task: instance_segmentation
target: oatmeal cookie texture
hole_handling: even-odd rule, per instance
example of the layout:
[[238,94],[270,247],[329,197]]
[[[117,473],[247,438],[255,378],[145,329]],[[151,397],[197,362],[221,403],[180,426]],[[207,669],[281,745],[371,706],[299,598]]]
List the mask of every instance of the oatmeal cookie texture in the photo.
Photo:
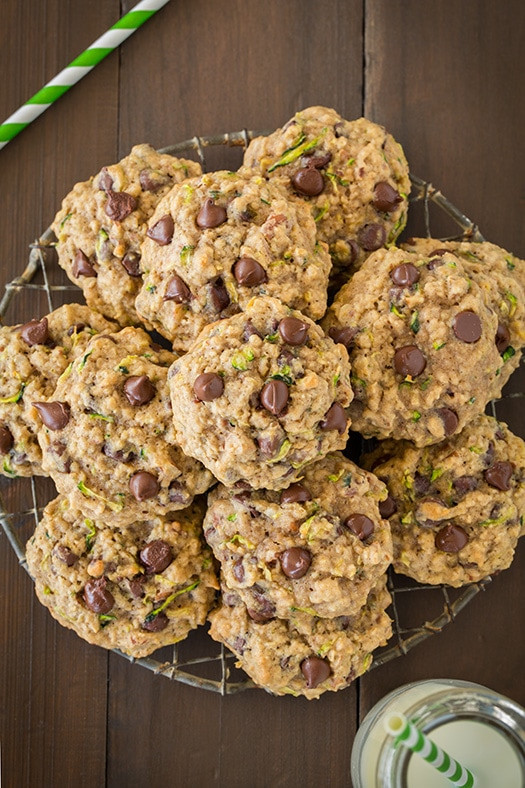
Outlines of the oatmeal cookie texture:
[[25,324],[12,327],[5,326],[0,328],[0,472],[9,477],[37,475],[48,475],[42,468],[42,455],[37,439],[37,433],[41,423],[32,402],[43,401],[51,397],[58,378],[75,358],[84,351],[89,341],[96,334],[115,330],[116,325],[84,305],[68,304],[39,319],[34,319]]
[[388,523],[382,519],[378,506],[387,494],[385,486],[372,474],[360,469],[340,453],[334,453],[305,468],[301,481],[280,492],[232,490],[220,485],[209,494],[204,528],[205,538],[219,561],[225,585],[238,593],[247,607],[248,615],[260,623],[274,617],[289,618],[298,612],[325,618],[356,614],[365,603],[371,589],[385,572],[392,559],[392,542]]
[[46,506],[42,519],[28,543],[26,551],[28,565],[38,598],[60,624],[73,630],[86,641],[109,649],[116,648],[131,656],[143,657],[161,647],[184,639],[190,630],[204,623],[218,587],[210,552],[201,541],[201,525],[204,507],[196,504],[185,510],[129,523],[123,530],[106,519],[88,518],[64,496],[60,496]]
[[257,172],[265,177],[283,182],[291,196],[303,198],[308,202],[317,225],[319,238],[328,243],[334,267],[334,276],[349,273],[359,267],[370,252],[395,241],[406,223],[410,185],[407,163],[402,148],[384,128],[364,118],[352,121],[344,120],[335,110],[324,107],[310,107],[299,112],[280,129],[268,136],[253,139],[245,152],[244,163],[246,170]]
[[142,251],[143,287],[136,300],[137,312],[172,342],[175,349],[185,350],[207,324],[244,309],[252,297],[264,295],[277,297],[284,303],[303,312],[315,321],[325,313],[328,276],[331,264],[326,244],[317,241],[315,223],[306,204],[300,201],[289,202],[284,187],[259,177],[244,176],[234,172],[221,171],[206,174],[173,188],[159,204],[151,220]]
[[333,339],[347,346],[352,367],[354,398],[349,410],[353,427],[366,436],[405,438],[420,446],[436,443],[457,432],[483,411],[488,401],[501,393],[501,388],[508,376],[504,368],[513,358],[503,358],[497,346],[498,315],[485,293],[459,257],[448,251],[439,256],[429,257],[413,252],[393,248],[374,252],[348,284],[339,291],[323,322],[324,329]]
[[43,468],[52,477],[59,491],[71,497],[71,502],[91,517],[111,515],[112,523],[123,523],[162,515],[190,504],[194,495],[206,491],[212,480],[211,474],[198,462],[184,455],[175,439],[167,381],[167,368],[174,358],[173,354],[152,344],[150,337],[142,329],[128,327],[119,332],[95,338],[59,380],[52,399],[39,406],[41,426],[38,437],[43,453]]
[[124,326],[143,322],[135,312],[134,301],[142,283],[140,268],[140,246],[145,236],[148,221],[160,200],[173,185],[202,172],[199,164],[165,154],[160,154],[147,144],[134,146],[129,155],[116,164],[105,167],[96,175],[87,181],[76,184],[63,201],[61,209],[55,217],[52,228],[58,240],[57,247],[59,263],[72,281],[82,289],[88,305]]
[[364,460],[387,485],[390,495],[380,506],[384,517],[388,517],[391,525],[394,548],[394,568],[399,573],[407,575],[423,583],[445,583],[457,587],[477,580],[510,566],[518,538],[522,532],[525,513],[525,443],[510,432],[506,425],[482,414],[460,434],[438,445],[418,449],[407,442],[385,441]]
[[345,616],[329,619],[298,613],[288,620],[274,619],[265,623],[258,623],[249,616],[246,606],[235,592],[223,588],[222,605],[210,614],[211,625],[210,632],[211,637],[225,644],[238,658],[237,665],[243,668],[256,684],[277,695],[304,696],[309,699],[318,698],[324,691],[334,691],[344,688],[371,666],[373,650],[385,644],[392,633],[390,619],[385,611],[391,600],[386,587],[385,578],[381,578],[369,594],[366,605],[352,617]]
[[226,486],[237,484],[255,488],[278,489],[288,486],[302,476],[304,466],[334,450],[344,448],[348,436],[349,422],[345,410],[352,398],[347,350],[325,336],[321,328],[303,315],[286,307],[274,298],[262,297],[248,302],[245,312],[207,326],[187,354],[175,361],[170,370],[169,377],[176,437],[186,454],[199,460]]

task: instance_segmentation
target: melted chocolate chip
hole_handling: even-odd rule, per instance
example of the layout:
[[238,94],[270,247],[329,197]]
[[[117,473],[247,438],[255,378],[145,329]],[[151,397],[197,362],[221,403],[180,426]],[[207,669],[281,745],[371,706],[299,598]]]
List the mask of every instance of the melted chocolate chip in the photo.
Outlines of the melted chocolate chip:
[[323,152],[319,153],[313,152],[305,157],[305,162],[307,166],[316,168],[317,169],[321,169],[325,168],[327,164],[331,161],[333,155],[329,152]]
[[495,339],[496,348],[501,355],[508,347],[510,343],[510,333],[508,327],[503,323],[499,322],[497,328]]
[[67,546],[62,544],[58,544],[55,549],[54,552],[58,559],[65,563],[69,567],[73,566],[78,560],[78,555],[75,553]]
[[419,497],[423,496],[429,491],[430,487],[430,480],[427,476],[423,475],[415,471],[413,485],[415,494]]
[[43,317],[40,321],[32,320],[25,324],[20,329],[20,336],[29,347],[39,344],[45,344],[49,340],[48,321],[46,317]]
[[166,614],[163,611],[155,615],[148,615],[142,625],[143,629],[150,632],[159,632],[163,630],[168,626],[169,620]]
[[128,275],[132,277],[140,277],[141,275],[140,264],[141,256],[138,252],[128,251],[125,255],[121,262]]
[[374,531],[374,524],[372,520],[364,514],[359,513],[355,513],[344,519],[343,526],[351,531],[362,541],[366,540]]
[[102,447],[102,451],[104,455],[115,461],[120,462],[127,463],[131,462],[136,459],[136,455],[133,451],[126,452],[123,450],[116,450],[112,448],[108,443],[104,443]]
[[299,346],[304,344],[308,339],[308,325],[303,321],[294,317],[288,317],[280,320],[278,327],[279,333],[283,341],[288,344],[294,346]]
[[252,595],[258,607],[246,609],[251,618],[257,623],[265,623],[275,617],[275,606],[266,598],[262,592],[256,590],[257,586],[254,586],[252,590]]
[[484,471],[484,477],[487,483],[494,488],[503,491],[508,491],[511,487],[511,480],[514,469],[513,463],[506,461],[498,461]]
[[234,576],[238,583],[243,583],[245,576],[245,572],[243,564],[243,559],[239,558],[234,562],[232,570]]
[[175,273],[168,281],[165,294],[163,300],[172,300],[179,304],[184,303],[188,303],[191,299],[191,291],[182,278]]
[[435,537],[435,545],[438,550],[449,553],[457,553],[466,545],[469,540],[466,532],[461,526],[457,526],[452,524],[448,524],[439,530]]
[[284,439],[282,434],[268,436],[264,435],[257,438],[257,444],[262,454],[268,457],[272,457],[277,454],[282,444]]
[[174,232],[174,222],[172,216],[169,214],[164,214],[155,224],[148,228],[146,235],[151,239],[161,246],[170,244],[172,240]]
[[169,183],[170,181],[169,177],[158,172],[146,168],[141,171],[139,175],[139,182],[143,191],[149,191],[155,193],[161,188]]
[[219,313],[225,309],[230,303],[230,298],[227,290],[222,280],[219,277],[210,287],[209,296],[212,307],[215,312]]
[[299,483],[295,483],[281,492],[280,501],[281,505],[298,502],[301,503],[311,500],[311,495],[308,489],[303,485]]
[[306,549],[299,547],[293,547],[284,551],[279,558],[282,570],[285,575],[291,579],[298,579],[304,576],[307,572],[311,564],[312,558],[311,553]]
[[108,217],[113,220],[119,222],[123,221],[126,218],[136,209],[138,204],[136,198],[130,194],[125,192],[120,192],[108,191],[108,198],[105,207],[105,212]]
[[325,185],[323,175],[313,166],[307,166],[297,170],[291,179],[292,186],[296,192],[306,196],[316,196],[322,193]]
[[199,227],[203,229],[208,229],[217,227],[227,221],[227,213],[224,207],[215,204],[213,199],[208,198],[200,210],[196,218],[196,222]]
[[352,345],[354,340],[358,332],[358,328],[346,327],[337,328],[333,327],[329,329],[329,335],[335,343],[344,345],[348,350]]
[[68,329],[67,334],[68,336],[72,336],[73,334],[77,334],[84,330],[86,328],[85,324],[81,323],[77,323],[72,326]]
[[8,427],[1,425],[0,428],[0,454],[6,454],[11,449],[14,443],[14,439],[12,434]]
[[280,415],[286,406],[289,398],[289,393],[288,386],[282,380],[269,380],[263,387],[260,393],[260,402],[265,409],[274,415]]
[[397,504],[395,500],[389,494],[384,501],[379,501],[379,510],[380,514],[383,519],[387,519],[397,512]]
[[313,655],[303,660],[300,665],[301,671],[306,681],[306,685],[308,689],[313,689],[326,680],[331,674],[331,669],[328,660]]
[[399,203],[401,202],[402,198],[395,188],[391,186],[388,182],[384,181],[377,183],[374,189],[374,199],[371,204],[380,212],[390,212],[394,211]]
[[357,234],[357,241],[360,247],[366,251],[374,251],[383,246],[386,240],[386,230],[382,225],[375,223],[369,223],[360,228]]
[[341,435],[345,432],[347,424],[347,418],[343,407],[339,403],[335,402],[326,413],[323,421],[320,422],[320,428],[323,430],[337,430]]
[[177,503],[190,504],[190,497],[183,482],[175,480],[170,483],[168,490],[168,495],[170,502]]
[[450,252],[450,250],[443,248],[438,248],[436,249],[435,249],[429,253],[429,257],[441,257],[445,254]]
[[452,482],[452,485],[455,491],[461,496],[463,496],[472,491],[478,488],[479,482],[477,478],[473,476],[466,475],[459,477]]
[[42,421],[45,426],[54,431],[63,429],[68,424],[70,417],[70,405],[66,402],[53,401],[51,402],[33,402],[32,404],[37,410]]
[[152,400],[155,395],[156,391],[154,386],[145,374],[140,376],[132,376],[128,377],[123,387],[125,395],[131,405],[136,406],[140,406],[146,404]]
[[129,580],[129,588],[131,595],[135,598],[140,598],[144,596],[145,592],[144,588],[144,584],[146,581],[146,575],[139,575]]
[[113,596],[106,586],[107,582],[105,577],[87,580],[83,592],[83,598],[88,608],[93,612],[99,614],[107,614],[114,607],[115,601]]
[[224,384],[222,379],[217,373],[203,373],[196,378],[193,385],[193,390],[197,399],[201,401],[211,401],[221,396],[224,390]]
[[132,475],[129,484],[129,488],[131,493],[136,500],[140,502],[151,499],[156,496],[160,488],[158,480],[154,475],[146,471],[139,471]]
[[243,340],[248,341],[250,336],[255,335],[261,337],[260,332],[256,329],[251,320],[247,320],[244,326],[243,333]]
[[443,422],[445,436],[450,436],[456,431],[459,424],[459,419],[457,413],[453,410],[449,408],[439,408],[435,410]]
[[91,277],[96,277],[97,273],[89,259],[82,250],[78,249],[75,256],[72,266],[72,273],[75,278],[82,276]]
[[112,190],[113,180],[106,167],[105,166],[102,170],[98,180],[98,189],[108,192]]
[[174,558],[171,546],[165,541],[161,539],[157,539],[145,545],[139,554],[139,560],[149,574],[158,574],[165,570],[172,562]]
[[482,325],[479,316],[471,310],[466,310],[457,314],[453,322],[453,330],[456,337],[460,340],[466,343],[475,343],[481,338],[482,332]]
[[232,269],[233,274],[239,285],[249,287],[256,286],[268,280],[267,279],[266,271],[260,263],[254,259],[249,257],[242,257],[236,261]]
[[395,351],[393,363],[396,372],[404,377],[409,376],[413,378],[421,374],[424,370],[426,366],[426,359],[424,355],[418,347],[414,345],[410,345],[399,348]]
[[397,266],[390,273],[390,277],[395,284],[403,288],[412,286],[420,280],[420,273],[417,267],[410,263],[405,263]]

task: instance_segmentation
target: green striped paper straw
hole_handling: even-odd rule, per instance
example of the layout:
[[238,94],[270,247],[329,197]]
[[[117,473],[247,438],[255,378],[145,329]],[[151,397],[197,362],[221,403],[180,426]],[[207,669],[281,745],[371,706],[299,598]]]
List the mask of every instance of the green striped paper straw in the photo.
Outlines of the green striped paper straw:
[[137,5],[120,19],[105,33],[33,96],[21,107],[0,125],[0,149],[4,146],[58,99],[125,40],[157,11],[166,4],[169,0],[142,0]]
[[453,758],[432,741],[401,713],[395,712],[386,716],[383,721],[386,732],[395,737],[394,747],[400,744],[415,753],[436,769],[456,788],[473,788],[476,780],[470,770],[460,764]]

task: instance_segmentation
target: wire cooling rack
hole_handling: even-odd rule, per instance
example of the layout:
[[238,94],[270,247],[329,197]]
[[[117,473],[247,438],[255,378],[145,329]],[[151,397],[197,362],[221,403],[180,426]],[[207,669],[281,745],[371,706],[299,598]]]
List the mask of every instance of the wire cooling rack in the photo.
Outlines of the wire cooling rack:
[[[420,585],[389,570],[388,587],[392,597],[391,613],[394,634],[388,646],[375,651],[371,669],[378,667],[406,653],[425,639],[437,633],[454,620],[457,615],[479,591],[484,590],[491,581],[490,577],[459,589],[442,586]],[[135,659],[116,651],[121,656],[156,673],[177,681],[225,695],[256,687],[235,665],[235,657],[223,646],[211,640],[202,626],[181,643],[161,649],[150,657]],[[21,275],[6,285],[0,304],[0,320],[12,325],[52,310],[64,303],[78,300],[82,292],[68,281],[56,262],[54,247],[55,238],[50,228],[30,246],[29,262]],[[10,544],[26,571],[25,544],[39,520],[44,507],[56,494],[52,481],[42,477],[0,479],[0,522]],[[433,185],[411,174],[412,189],[410,200],[409,225],[414,223],[415,233],[446,240],[459,239],[478,241],[484,240],[477,226],[460,211]],[[239,167],[240,155],[257,133],[243,130],[209,137],[198,137],[161,149],[166,153],[198,159],[204,170]],[[22,292],[30,296],[32,314],[21,314],[19,306]],[[505,404],[505,399],[523,396],[523,385],[519,391],[512,391],[497,402]],[[489,408],[496,417],[496,402],[492,402]],[[506,416],[504,407],[497,415],[501,418]]]

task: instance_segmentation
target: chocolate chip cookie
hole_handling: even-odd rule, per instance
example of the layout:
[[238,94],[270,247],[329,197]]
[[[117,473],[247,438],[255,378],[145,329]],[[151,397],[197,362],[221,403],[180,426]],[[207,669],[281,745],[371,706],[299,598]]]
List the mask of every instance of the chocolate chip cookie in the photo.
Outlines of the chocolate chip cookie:
[[169,374],[176,437],[186,454],[199,460],[224,484],[271,489],[282,489],[300,478],[306,465],[333,450],[345,448],[349,425],[346,409],[351,400],[350,371],[346,349],[325,336],[321,328],[299,312],[291,310],[275,299],[261,296],[248,303],[245,312],[215,323],[205,328],[190,351],[174,363]]
[[197,163],[157,152],[146,143],[133,147],[129,155],[116,164],[105,167],[96,175],[88,180],[77,184],[65,198],[52,226],[58,240],[57,247],[59,263],[72,281],[82,289],[88,305],[124,326],[144,322],[135,311],[134,302],[142,284],[140,265],[140,246],[145,236],[148,221],[160,200],[173,185],[200,173],[202,168]]
[[319,238],[328,242],[334,267],[333,276],[348,274],[360,266],[370,252],[394,241],[405,226],[410,188],[407,163],[402,148],[384,128],[364,118],[348,122],[332,109],[315,106],[300,111],[280,129],[268,136],[255,138],[247,148],[244,159],[246,169],[257,172],[265,177],[283,181],[291,195],[308,201],[317,225]]
[[276,619],[263,623],[254,621],[237,593],[223,589],[222,605],[208,616],[211,621],[210,636],[226,645],[238,658],[237,665],[246,671],[255,683],[276,695],[304,696],[309,699],[318,698],[324,691],[335,691],[346,687],[356,678],[368,670],[372,662],[372,651],[385,644],[392,633],[390,618],[385,611],[391,600],[383,577],[370,592],[365,606],[352,617],[345,616],[329,619],[324,619],[299,613],[288,620]]
[[109,649],[117,648],[132,657],[144,657],[161,647],[184,639],[192,629],[203,623],[213,602],[218,585],[210,552],[204,545],[201,536],[201,525],[204,506],[195,504],[187,509],[159,517],[130,522],[123,530],[113,526],[107,519],[89,518],[66,497],[60,496],[46,506],[42,519],[28,543],[26,553],[29,570],[35,581],[35,590],[40,601],[60,624],[71,629],[88,642]]
[[525,517],[525,443],[510,432],[506,425],[482,414],[460,434],[438,445],[419,450],[407,442],[384,441],[365,461],[388,486],[389,496],[380,506],[383,516],[390,519],[394,547],[394,569],[423,583],[459,586],[481,579],[510,565]]
[[243,176],[234,172],[221,171],[202,175],[172,189],[158,206],[151,220],[142,249],[143,287],[135,302],[138,313],[173,343],[175,349],[186,350],[205,325],[244,309],[252,297],[265,295],[277,297],[284,303],[303,312],[315,321],[325,313],[328,276],[331,265],[326,244],[317,241],[315,223],[306,204],[301,201],[289,202],[285,188],[276,183],[269,183],[260,177]]
[[413,252],[393,248],[374,252],[348,284],[340,290],[323,323],[328,334],[348,349],[351,363],[354,398],[349,410],[354,428],[366,436],[406,438],[421,446],[436,443],[461,430],[470,421],[483,412],[488,401],[499,394],[506,374],[501,370],[505,363],[497,347],[498,316],[480,287],[458,257],[448,251],[439,257],[429,257]]
[[116,325],[84,305],[68,304],[39,319],[33,319],[25,324],[12,327],[5,326],[0,328],[0,473],[9,477],[37,475],[48,475],[42,468],[42,456],[36,435],[41,423],[31,402],[45,400],[52,396],[57,380],[76,356],[83,352],[90,339],[96,334],[115,330]]
[[325,618],[356,614],[365,603],[370,590],[385,572],[392,559],[392,542],[388,524],[381,516],[377,504],[388,495],[384,485],[372,474],[362,470],[340,453],[333,453],[304,469],[301,480],[281,492],[233,490],[220,485],[209,494],[204,529],[205,537],[220,563],[226,587],[237,592],[247,606],[248,614],[259,623],[274,617],[289,618],[298,612]]
[[154,345],[143,330],[129,327],[119,332],[98,337],[92,341],[59,381],[52,399],[36,405],[41,421],[39,440],[43,453],[43,468],[53,478],[59,491],[71,497],[72,503],[90,516],[102,517],[110,513],[114,522],[122,523],[166,514],[189,505],[194,495],[206,491],[212,480],[211,474],[198,462],[184,455],[175,439],[167,381],[167,368],[174,358],[173,354]]

